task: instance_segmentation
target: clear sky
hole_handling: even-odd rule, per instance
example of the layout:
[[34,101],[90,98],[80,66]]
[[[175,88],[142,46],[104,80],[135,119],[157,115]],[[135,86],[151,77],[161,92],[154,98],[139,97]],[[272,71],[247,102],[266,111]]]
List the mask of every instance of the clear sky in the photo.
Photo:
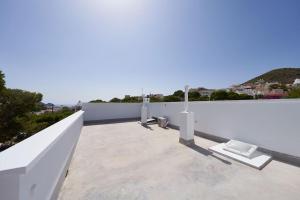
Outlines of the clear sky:
[[45,102],[52,102],[58,104],[75,104],[78,100],[87,101],[98,98],[108,100],[114,97],[122,97],[126,94],[139,95],[142,89],[146,92],[169,94],[178,89],[183,89],[184,85],[188,84],[194,87],[202,86],[210,88],[224,88],[237,83],[241,83],[271,69],[285,66],[300,67],[300,0],[187,0],[27,0],[0,0],[0,68],[6,75],[7,87],[24,89],[43,93]]

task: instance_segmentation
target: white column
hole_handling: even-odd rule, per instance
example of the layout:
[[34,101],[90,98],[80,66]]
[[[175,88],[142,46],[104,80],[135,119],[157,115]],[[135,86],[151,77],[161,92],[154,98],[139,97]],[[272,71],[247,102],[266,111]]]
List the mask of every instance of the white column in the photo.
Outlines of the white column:
[[147,105],[146,105],[148,101],[147,98],[145,98],[144,94],[143,97],[143,102],[141,110],[141,122],[142,124],[146,124],[147,122],[147,116],[148,112]]
[[185,87],[185,97],[184,101],[185,99],[184,108],[184,112],[188,112],[188,97],[189,87],[187,84]]
[[188,96],[189,86],[185,86],[185,98],[184,107],[184,111],[180,113],[180,135],[179,142],[186,145],[193,145],[194,143],[194,113],[188,111]]

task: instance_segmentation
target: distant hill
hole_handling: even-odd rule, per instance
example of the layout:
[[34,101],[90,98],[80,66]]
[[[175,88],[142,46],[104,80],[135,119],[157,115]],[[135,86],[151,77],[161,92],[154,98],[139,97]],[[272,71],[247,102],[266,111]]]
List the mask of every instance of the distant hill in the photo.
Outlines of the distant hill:
[[293,83],[296,78],[300,78],[300,68],[278,68],[280,69],[275,69],[263,74],[248,81],[243,84],[254,83],[259,80],[262,79],[267,82],[278,82],[284,84],[289,84]]

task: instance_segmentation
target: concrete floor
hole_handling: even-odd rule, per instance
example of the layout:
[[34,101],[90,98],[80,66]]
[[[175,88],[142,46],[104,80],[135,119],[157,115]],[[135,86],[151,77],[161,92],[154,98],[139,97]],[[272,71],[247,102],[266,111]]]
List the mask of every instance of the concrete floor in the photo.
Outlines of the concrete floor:
[[300,200],[300,168],[273,160],[261,171],[244,165],[227,158],[212,154],[205,149],[217,143],[195,136],[196,147],[190,148],[178,143],[178,131],[171,129],[162,129],[153,124],[147,129],[135,122],[109,124],[88,126],[84,127],[70,167],[68,175],[60,192],[59,199],[64,200],[135,199],[156,199],[161,200],[188,199],[215,200],[224,199],[233,200],[237,199],[250,200],[270,199],[275,200]]

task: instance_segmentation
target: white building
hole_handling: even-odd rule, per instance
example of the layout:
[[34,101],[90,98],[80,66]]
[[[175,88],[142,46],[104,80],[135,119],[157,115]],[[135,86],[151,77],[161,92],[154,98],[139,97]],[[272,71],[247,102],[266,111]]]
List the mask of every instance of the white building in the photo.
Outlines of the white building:
[[294,84],[293,82],[293,86],[300,86],[300,79],[295,79]]
[[198,92],[201,96],[205,96],[210,97],[211,95],[215,90],[213,89],[208,89],[201,87],[197,88],[193,88],[188,91],[193,92]]

